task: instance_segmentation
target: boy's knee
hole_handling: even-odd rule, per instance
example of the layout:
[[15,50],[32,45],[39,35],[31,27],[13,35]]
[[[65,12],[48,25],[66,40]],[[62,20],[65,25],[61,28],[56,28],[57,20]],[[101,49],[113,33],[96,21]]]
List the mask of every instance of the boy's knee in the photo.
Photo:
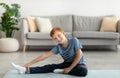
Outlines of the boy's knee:
[[73,73],[69,72],[70,75],[80,76],[83,77],[87,76],[87,71],[82,71],[80,72],[75,72]]
[[87,68],[76,68],[72,70],[67,74],[69,74],[77,76],[85,77],[86,76],[88,72]]
[[87,71],[83,71],[77,76],[82,76],[83,77],[87,76]]

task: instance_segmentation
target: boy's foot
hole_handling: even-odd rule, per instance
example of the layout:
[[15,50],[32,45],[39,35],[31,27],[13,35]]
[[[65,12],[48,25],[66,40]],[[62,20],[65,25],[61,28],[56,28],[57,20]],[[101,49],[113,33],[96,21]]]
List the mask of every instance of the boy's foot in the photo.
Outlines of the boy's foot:
[[26,70],[26,68],[19,65],[17,65],[12,62],[13,63],[11,63],[14,68],[21,74],[25,74]]
[[57,73],[63,73],[64,69],[56,69],[52,72]]

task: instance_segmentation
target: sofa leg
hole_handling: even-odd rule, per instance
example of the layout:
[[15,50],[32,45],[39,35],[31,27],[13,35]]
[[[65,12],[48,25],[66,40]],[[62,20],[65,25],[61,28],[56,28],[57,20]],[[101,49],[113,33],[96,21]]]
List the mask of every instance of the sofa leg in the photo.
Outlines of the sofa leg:
[[27,49],[27,45],[24,45],[23,47],[23,51],[24,53]]

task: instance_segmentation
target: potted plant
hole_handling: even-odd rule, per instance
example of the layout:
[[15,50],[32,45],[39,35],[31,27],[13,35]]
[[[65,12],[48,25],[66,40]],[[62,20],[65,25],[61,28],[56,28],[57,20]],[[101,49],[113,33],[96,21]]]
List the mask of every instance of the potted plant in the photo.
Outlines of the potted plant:
[[[1,45],[0,49],[1,51],[1,46],[3,49],[5,47],[2,47],[3,45],[4,39],[6,42],[6,40],[10,40],[8,43],[12,41],[11,40],[11,37],[13,41],[14,33],[17,29],[18,32],[19,28],[20,27],[17,27],[20,17],[20,13],[19,8],[20,10],[20,5],[15,3],[13,5],[12,3],[10,7],[8,4],[4,3],[0,3],[0,8],[1,6],[4,10],[5,9],[3,13],[2,13],[0,25],[0,30],[4,32],[5,34],[6,39],[4,38],[5,39],[2,38],[0,43],[0,47]],[[12,44],[16,41],[14,40],[15,41],[11,44],[14,45]],[[10,51],[9,48],[8,51]],[[11,51],[13,51],[12,49]]]
[[0,3],[0,7],[3,7],[5,10],[5,12],[3,13],[1,17],[0,30],[3,30],[1,31],[5,32],[5,36],[8,37],[13,37],[14,35],[14,30],[20,30],[18,29],[20,28],[16,27],[19,21],[20,17],[20,11],[19,13],[20,5],[18,4],[11,4],[11,8],[8,4],[4,3]]

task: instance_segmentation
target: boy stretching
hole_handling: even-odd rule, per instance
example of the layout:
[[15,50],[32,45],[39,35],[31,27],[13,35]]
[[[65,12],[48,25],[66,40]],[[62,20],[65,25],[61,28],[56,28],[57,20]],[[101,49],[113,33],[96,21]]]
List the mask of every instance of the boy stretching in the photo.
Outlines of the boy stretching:
[[[62,30],[62,29],[58,27],[55,27],[51,30],[50,35],[53,39],[54,40],[59,44],[57,45],[49,51],[44,53],[44,54],[41,55],[27,63],[23,66],[17,65],[13,63],[12,64],[15,69],[17,69],[20,74],[24,74],[27,73],[31,74],[40,73],[46,73],[53,72],[67,74],[78,76],[86,76],[88,71],[87,68],[84,56],[82,51],[81,50],[82,46],[78,39],[76,37],[74,38],[70,38],[68,39],[66,38],[64,30]],[[51,64],[40,67],[29,67],[33,64],[45,59],[46,58],[47,58],[53,55],[54,54],[60,54],[64,60],[65,61],[59,64]]]

